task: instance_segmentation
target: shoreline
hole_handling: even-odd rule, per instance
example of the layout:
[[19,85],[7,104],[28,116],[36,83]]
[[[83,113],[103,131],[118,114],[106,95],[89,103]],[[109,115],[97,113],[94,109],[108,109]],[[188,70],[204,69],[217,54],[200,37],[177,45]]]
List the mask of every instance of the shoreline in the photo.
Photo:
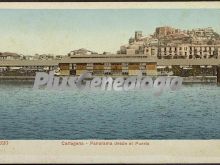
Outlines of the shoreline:
[[[199,76],[195,77],[183,77],[183,84],[194,83],[216,83],[217,85],[217,77],[215,76],[207,76],[205,77]],[[4,81],[10,82],[8,81],[15,82],[34,82],[35,78],[35,76],[0,76],[0,82],[6,82]]]

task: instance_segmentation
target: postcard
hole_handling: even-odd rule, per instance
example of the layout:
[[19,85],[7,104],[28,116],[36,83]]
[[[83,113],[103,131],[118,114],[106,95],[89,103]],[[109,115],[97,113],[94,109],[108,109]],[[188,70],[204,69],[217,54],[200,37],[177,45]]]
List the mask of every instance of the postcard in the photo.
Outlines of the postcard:
[[0,3],[0,120],[0,163],[216,163],[220,162],[220,25],[219,21],[220,13],[220,2],[94,2],[88,3],[66,2],[40,3]]

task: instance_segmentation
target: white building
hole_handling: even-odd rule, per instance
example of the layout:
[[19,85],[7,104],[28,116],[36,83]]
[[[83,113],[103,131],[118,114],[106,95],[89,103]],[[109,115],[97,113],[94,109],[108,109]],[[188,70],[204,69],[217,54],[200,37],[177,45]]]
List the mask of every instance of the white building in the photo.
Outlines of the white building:
[[22,58],[21,55],[19,55],[15,53],[7,52],[3,52],[5,53],[0,53],[0,60],[20,60]]

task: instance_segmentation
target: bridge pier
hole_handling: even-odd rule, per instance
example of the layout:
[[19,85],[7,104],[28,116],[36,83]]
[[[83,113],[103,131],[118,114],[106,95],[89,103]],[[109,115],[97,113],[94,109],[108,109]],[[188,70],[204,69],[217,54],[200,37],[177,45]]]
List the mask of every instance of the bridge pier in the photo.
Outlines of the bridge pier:
[[217,85],[220,86],[220,65],[218,65],[217,68]]

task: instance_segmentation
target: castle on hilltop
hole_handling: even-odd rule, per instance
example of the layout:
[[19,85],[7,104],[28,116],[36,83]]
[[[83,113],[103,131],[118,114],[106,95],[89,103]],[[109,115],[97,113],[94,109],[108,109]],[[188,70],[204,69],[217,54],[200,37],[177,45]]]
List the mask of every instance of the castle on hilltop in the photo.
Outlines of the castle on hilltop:
[[220,35],[214,31],[211,27],[205,28],[200,28],[189,30],[182,30],[167,26],[162,27],[157,27],[152,35],[144,36],[141,31],[136,31],[135,36],[130,38],[128,44],[121,46],[117,54],[124,54],[128,55],[137,54],[144,54],[151,57],[155,57],[159,59],[193,59],[198,58],[202,59],[211,58],[217,58],[220,53]]

